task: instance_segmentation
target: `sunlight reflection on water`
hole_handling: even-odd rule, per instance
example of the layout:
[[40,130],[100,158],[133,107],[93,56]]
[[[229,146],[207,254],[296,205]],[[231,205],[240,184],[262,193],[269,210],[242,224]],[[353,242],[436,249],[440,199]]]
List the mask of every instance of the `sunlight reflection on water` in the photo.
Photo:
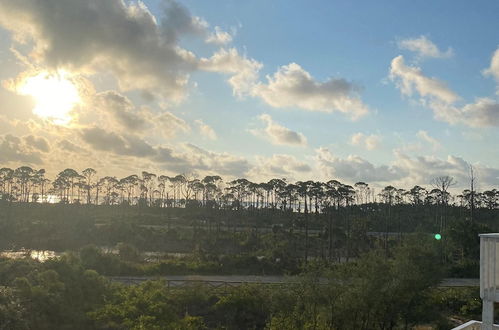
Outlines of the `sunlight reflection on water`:
[[[0,251],[0,257],[4,257],[14,259],[21,259],[27,257],[43,262],[55,258],[60,258],[65,252],[58,252],[50,250],[32,250],[22,249],[20,250],[8,250]],[[145,261],[150,262],[154,262],[166,259],[174,258],[174,259],[186,257],[192,254],[191,253],[173,252],[147,251],[142,253]],[[104,253],[114,254],[116,255],[120,252],[115,248],[103,247],[98,248]]]
[[61,253],[49,250],[19,250],[17,251],[8,250],[0,252],[0,256],[14,259],[18,259],[26,257],[29,257],[33,259],[38,260],[42,262],[50,259],[59,257],[63,254]]

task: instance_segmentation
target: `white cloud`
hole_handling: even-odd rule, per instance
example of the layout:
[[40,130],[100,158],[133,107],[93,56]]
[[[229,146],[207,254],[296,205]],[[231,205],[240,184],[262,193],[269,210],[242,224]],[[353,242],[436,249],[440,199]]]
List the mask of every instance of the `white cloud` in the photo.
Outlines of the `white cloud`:
[[43,137],[31,135],[29,135],[23,137],[23,142],[24,140],[25,145],[34,150],[46,153],[50,151],[50,147],[48,141]]
[[358,96],[359,88],[343,79],[333,79],[323,82],[316,81],[310,74],[294,63],[282,67],[269,79],[267,84],[259,82],[259,71],[262,67],[261,63],[238,53],[235,48],[221,49],[208,58],[198,59],[194,53],[180,46],[180,39],[188,35],[213,43],[222,45],[230,42],[233,36],[216,25],[213,33],[209,33],[209,24],[201,18],[191,15],[187,9],[173,0],[168,1],[162,16],[157,19],[142,1],[103,0],[46,0],[42,1],[32,0],[18,1],[0,0],[0,25],[10,31],[14,39],[13,49],[31,69],[52,71],[63,69],[73,74],[110,76],[116,79],[120,92],[136,90],[149,97],[159,97],[161,102],[168,104],[182,101],[186,96],[190,73],[199,70],[221,73],[230,75],[228,81],[237,97],[252,96],[259,97],[272,107],[293,107],[314,111],[340,111],[355,119],[367,114],[368,109]]
[[9,134],[0,137],[0,162],[5,163],[37,164],[42,164],[42,155],[40,152],[48,152],[48,144],[46,140],[40,143],[38,139],[32,136],[22,138]]
[[426,97],[435,98],[444,102],[449,103],[455,102],[459,99],[458,95],[451,90],[441,81],[426,76],[419,67],[406,65],[403,56],[399,55],[392,60],[390,70],[390,78],[395,82],[397,86],[404,95],[411,96],[415,91],[420,94],[421,97]]
[[276,145],[307,146],[307,139],[302,133],[296,132],[279,124],[274,122],[271,116],[267,114],[261,114],[258,118],[267,125],[265,128],[261,130],[260,129],[250,130],[255,136],[262,136],[269,140],[272,143]]
[[[244,176],[251,166],[245,158],[236,156],[226,153],[218,153],[207,151],[192,144],[183,144],[174,148],[161,145],[153,145],[144,139],[138,136],[130,134],[122,134],[111,132],[95,127],[82,129],[80,135],[84,142],[88,145],[95,151],[108,155],[110,153],[119,159],[121,157],[133,157],[134,161],[148,161],[150,166],[170,171],[172,173],[189,173],[197,171],[208,173],[233,176]],[[128,158],[128,163],[132,160]]]
[[178,46],[177,42],[180,37],[187,34],[202,35],[208,26],[200,19],[191,16],[185,8],[173,1],[169,1],[163,17],[159,23],[142,2],[127,2],[120,0],[64,0],[46,0],[42,1],[30,0],[20,1],[0,0],[0,25],[11,31],[15,42],[14,48],[22,54],[27,55],[32,64],[43,68],[60,69],[88,74],[104,72],[111,72],[117,79],[122,90],[138,90],[157,95],[172,101],[180,101],[184,96],[189,72],[196,69],[197,59],[192,53]]
[[24,135],[32,133],[32,129],[30,127],[30,121],[14,119],[9,120],[7,117],[0,115],[0,132],[4,133],[5,134],[10,133],[14,135]]
[[461,108],[463,115],[463,121],[469,122],[471,126],[479,127],[492,126],[499,126],[499,103],[496,101],[489,98],[479,98],[473,103],[467,104]]
[[147,129],[153,125],[145,113],[141,113],[127,97],[115,91],[105,91],[95,95],[93,105],[99,110],[109,113],[112,121],[116,122],[116,126],[123,127],[125,130],[137,132]]
[[489,75],[495,78],[498,84],[498,92],[497,92],[499,95],[499,49],[498,47],[492,56],[491,60],[490,67],[484,70],[483,72],[485,75]]
[[378,148],[381,141],[381,137],[378,135],[373,134],[369,135],[365,135],[365,134],[358,132],[360,133],[353,134],[350,139],[351,144],[356,146],[360,146],[368,150],[373,150]]
[[227,32],[222,30],[219,26],[215,26],[215,31],[208,36],[206,40],[207,43],[210,43],[218,45],[224,45],[230,43],[233,39],[231,34]]
[[157,116],[153,119],[156,125],[156,128],[162,136],[167,138],[171,138],[175,135],[180,132],[185,132],[183,133],[190,132],[191,128],[188,123],[184,120],[176,116],[172,113],[167,111],[163,111],[162,113]]
[[354,119],[360,118],[368,113],[369,109],[361,100],[358,95],[359,88],[343,79],[331,79],[324,82],[318,82],[306,71],[299,65],[295,63],[289,63],[291,64],[280,67],[276,73],[272,76],[267,76],[268,84],[259,83],[253,90],[253,95],[260,97],[264,102],[273,107],[282,108],[294,107],[311,111],[316,111],[329,112],[338,111],[343,113]]
[[448,58],[453,56],[453,50],[449,47],[445,52],[441,50],[430,40],[425,36],[421,36],[416,38],[400,40],[398,43],[399,48],[409,50],[416,53],[421,58],[427,57],[436,58]]
[[[400,153],[395,153],[396,158],[394,164],[404,169],[409,174],[399,184],[409,186],[409,184],[427,184],[435,177],[447,175],[451,176],[457,180],[457,187],[461,188],[465,188],[469,186],[469,163],[460,157],[450,155],[445,159],[441,159],[431,156],[410,157]],[[499,169],[491,168],[477,163],[472,165],[476,171],[481,187],[490,187],[499,185]]]
[[298,160],[293,155],[279,154],[275,154],[270,157],[256,156],[256,163],[248,173],[248,177],[252,180],[257,181],[267,181],[273,178],[285,178],[292,182],[301,179],[305,180],[310,178],[312,169],[309,164]]
[[61,139],[57,144],[57,145],[61,150],[72,153],[82,155],[88,154],[88,151],[84,148],[83,148],[68,140],[65,139]]
[[195,122],[202,136],[206,137],[211,140],[215,140],[217,139],[217,135],[213,128],[206,124],[202,121],[200,120],[196,120]]
[[458,106],[454,104],[461,99],[457,94],[450,89],[442,82],[434,78],[427,77],[419,67],[411,66],[407,66],[404,62],[404,58],[400,55],[393,59],[391,63],[390,76],[403,95],[411,96],[416,93],[419,94],[420,100],[422,104],[430,108],[434,113],[436,119],[444,121],[451,124],[462,124],[474,127],[499,126],[499,103],[489,98],[477,98],[474,103],[465,104],[464,106]]
[[[206,173],[225,175],[232,177],[244,177],[250,168],[250,164],[245,158],[227,153],[218,153],[205,150],[192,144],[187,144],[183,146],[185,152],[179,153],[179,157],[185,160],[193,170],[197,170]],[[178,172],[182,171],[179,167]]]
[[86,128],[81,131],[81,138],[88,144],[98,151],[111,152],[117,155],[140,157],[149,157],[153,156],[157,153],[152,146],[140,137],[130,134],[126,134],[122,135],[95,127],[90,128]]
[[245,56],[240,55],[235,48],[231,48],[228,50],[222,48],[209,58],[201,58],[199,64],[200,69],[206,71],[222,73],[231,75],[228,81],[233,90],[233,94],[240,97],[250,94],[258,79],[258,71],[262,68],[262,64],[253,59],[249,59]]
[[447,122],[453,124],[461,123],[462,124],[473,127],[494,127],[499,126],[499,103],[493,99],[487,98],[477,98],[474,103],[470,103],[460,107],[450,104],[439,102],[430,102],[429,106],[434,112],[436,118]]
[[439,141],[434,138],[430,136],[428,132],[424,130],[421,130],[417,132],[416,135],[419,139],[427,143],[432,147],[433,151],[435,151],[441,148],[442,147]]
[[[84,124],[98,122],[100,128],[105,128],[112,131],[120,131],[142,135],[146,135],[156,134],[165,138],[169,139],[180,133],[190,132],[191,128],[187,122],[168,111],[164,110],[159,113],[153,113],[148,107],[136,107],[129,98],[115,91],[111,90],[95,94],[92,100],[93,111],[84,110],[80,122]],[[99,114],[103,114],[105,119],[98,119]]]
[[[420,185],[427,186],[433,178],[440,176],[447,175],[451,176],[457,180],[458,184],[455,188],[464,188],[468,186],[469,182],[469,163],[462,158],[449,155],[446,159],[442,159],[432,156],[427,156],[411,157],[399,151],[394,152],[394,160],[388,165],[376,165],[358,156],[352,155],[345,158],[341,158],[334,155],[326,148],[320,148],[316,150],[316,159],[318,168],[321,173],[323,179],[337,179],[343,182],[352,184],[356,182],[361,181],[380,186],[391,184],[397,187],[409,188],[415,185]],[[487,167],[476,162],[473,166],[479,178],[482,189],[489,187],[496,186],[499,184],[499,169]]]
[[[167,0],[167,5],[164,11],[165,11],[160,23],[161,31],[165,36],[166,41],[175,44],[182,35],[192,35],[202,37],[206,36],[209,25],[203,18],[191,15],[188,9],[179,3],[173,0]],[[139,7],[145,8],[148,11],[143,3],[139,1]],[[154,23],[158,24],[156,19]]]
[[385,165],[377,166],[358,156],[354,155],[350,155],[344,159],[333,155],[327,148],[320,148],[316,150],[316,159],[317,165],[324,178],[345,180],[350,183],[354,183],[359,181],[370,182],[392,182],[403,177],[407,174],[397,167],[389,166]]
[[233,48],[227,50],[222,48],[209,58],[201,58],[199,62],[199,69],[206,71],[217,72],[231,75],[228,81],[233,90],[233,94],[241,98],[249,95],[260,98],[270,106],[278,108],[286,108],[293,107],[311,111],[331,112],[336,111],[343,112],[353,119],[361,118],[370,111],[358,96],[359,88],[343,79],[331,79],[325,82],[318,82],[307,72],[295,63],[280,67],[278,71],[272,76],[267,76],[267,84],[259,82],[259,72],[262,67],[261,63],[241,55]]

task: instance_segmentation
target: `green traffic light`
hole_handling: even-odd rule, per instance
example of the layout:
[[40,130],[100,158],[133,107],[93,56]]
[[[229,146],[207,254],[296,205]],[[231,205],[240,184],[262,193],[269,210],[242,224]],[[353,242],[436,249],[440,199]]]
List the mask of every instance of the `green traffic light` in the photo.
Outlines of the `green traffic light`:
[[434,235],[434,238],[437,240],[441,240],[441,238],[442,238],[440,234],[438,234],[438,233]]

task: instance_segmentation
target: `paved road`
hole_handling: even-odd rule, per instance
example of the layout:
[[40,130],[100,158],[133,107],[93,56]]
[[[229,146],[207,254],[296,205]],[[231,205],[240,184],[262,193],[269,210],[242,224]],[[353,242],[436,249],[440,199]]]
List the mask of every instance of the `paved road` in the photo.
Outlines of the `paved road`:
[[[297,282],[298,278],[296,277],[284,276],[272,276],[228,275],[176,275],[178,276],[144,277],[125,276],[117,277],[108,277],[113,281],[128,284],[139,284],[148,280],[156,280],[160,279],[168,282],[174,286],[180,286],[192,282],[202,282],[207,284],[216,285],[220,284],[239,285],[245,283],[268,284],[281,284]],[[471,278],[446,278],[441,282],[440,287],[475,287],[479,286],[479,279]]]
[[446,278],[441,282],[440,287],[478,287],[480,286],[479,279],[477,278]]

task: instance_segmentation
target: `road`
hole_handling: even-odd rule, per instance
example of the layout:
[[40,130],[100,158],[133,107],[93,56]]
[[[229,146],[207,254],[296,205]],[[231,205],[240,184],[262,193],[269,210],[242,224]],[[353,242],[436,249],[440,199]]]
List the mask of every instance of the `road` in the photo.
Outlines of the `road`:
[[[179,275],[175,276],[163,276],[159,277],[145,276],[124,276],[108,277],[111,281],[127,284],[138,284],[150,280],[165,280],[170,286],[182,286],[187,284],[196,282],[203,283],[213,286],[227,285],[234,286],[248,283],[261,284],[280,284],[295,283],[298,281],[298,277],[286,276],[262,276],[240,275]],[[445,278],[438,287],[479,287],[479,279],[475,278]]]

